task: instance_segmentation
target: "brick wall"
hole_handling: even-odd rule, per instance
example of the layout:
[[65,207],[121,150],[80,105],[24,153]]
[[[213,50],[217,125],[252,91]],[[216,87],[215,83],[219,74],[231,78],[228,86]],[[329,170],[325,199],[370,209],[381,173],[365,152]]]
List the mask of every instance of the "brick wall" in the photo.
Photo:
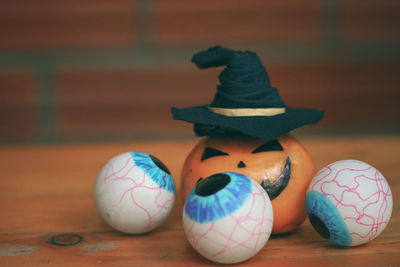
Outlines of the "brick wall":
[[330,0],[248,1],[226,0],[215,1],[139,0],[58,0],[16,1],[2,0],[0,11],[0,143],[39,142],[51,143],[58,142],[122,140],[140,138],[163,138],[192,136],[191,126],[183,122],[172,121],[169,111],[170,106],[182,107],[209,103],[214,95],[220,69],[199,70],[189,62],[193,53],[217,44],[236,49],[254,50],[261,57],[270,75],[273,86],[279,88],[281,96],[289,106],[312,107],[326,110],[326,116],[320,124],[302,129],[298,133],[311,134],[340,133],[400,133],[400,104],[400,2],[393,0],[358,0],[336,1]]

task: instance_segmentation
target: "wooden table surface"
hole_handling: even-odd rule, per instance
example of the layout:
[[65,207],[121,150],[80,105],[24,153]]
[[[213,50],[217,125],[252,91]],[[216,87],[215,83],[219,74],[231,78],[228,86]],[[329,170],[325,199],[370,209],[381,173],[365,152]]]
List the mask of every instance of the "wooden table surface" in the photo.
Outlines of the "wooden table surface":
[[[182,223],[182,203],[178,195],[175,206],[167,221],[151,233],[140,235],[130,235],[122,234],[112,229],[103,222],[95,207],[93,195],[94,184],[98,171],[109,158],[117,154],[128,151],[141,151],[150,153],[162,160],[169,168],[175,180],[179,195],[180,187],[180,172],[183,161],[197,140],[192,140],[106,144],[88,144],[41,146],[10,146],[0,148],[0,265],[11,266],[187,266],[215,265],[200,256],[191,248],[184,235]],[[376,136],[371,137],[327,138],[304,138],[300,140],[314,158],[317,169],[337,160],[352,158],[368,162],[381,171],[390,184],[394,198],[394,207],[390,223],[380,236],[366,245],[350,248],[342,248],[331,244],[316,233],[308,221],[292,233],[278,236],[272,236],[264,248],[255,256],[240,265],[249,266],[400,266],[400,215],[398,202],[400,190],[400,136]],[[67,246],[54,245],[54,240],[59,243],[78,241],[80,236],[83,240],[75,245]]]

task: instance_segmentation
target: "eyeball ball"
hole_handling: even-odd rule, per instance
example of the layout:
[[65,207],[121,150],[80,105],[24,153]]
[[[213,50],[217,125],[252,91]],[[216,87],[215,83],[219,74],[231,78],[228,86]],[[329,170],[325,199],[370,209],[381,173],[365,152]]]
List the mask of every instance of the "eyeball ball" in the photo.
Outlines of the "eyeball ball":
[[169,171],[161,161],[154,157],[148,154],[140,152],[127,152],[118,155],[109,160],[100,171],[96,180],[94,194],[97,209],[104,220],[113,228],[121,232],[135,234],[148,232],[156,228],[167,218],[171,211],[175,200],[175,185],[172,177]]
[[338,245],[345,246],[357,246],[368,242],[374,239],[384,230],[388,223],[391,216],[393,203],[392,194],[389,186],[383,175],[376,169],[372,166],[364,162],[355,160],[342,160],[333,163],[325,167],[318,172],[313,179],[309,187],[306,197],[306,208],[310,222],[315,229],[321,236]]
[[219,263],[237,263],[247,260],[261,250],[268,240],[272,231],[273,221],[273,214],[271,202],[264,189],[257,183],[253,180],[241,174],[228,172],[211,175],[205,179],[199,181],[190,193],[184,205],[183,218],[184,231],[189,242],[196,251],[207,259]]

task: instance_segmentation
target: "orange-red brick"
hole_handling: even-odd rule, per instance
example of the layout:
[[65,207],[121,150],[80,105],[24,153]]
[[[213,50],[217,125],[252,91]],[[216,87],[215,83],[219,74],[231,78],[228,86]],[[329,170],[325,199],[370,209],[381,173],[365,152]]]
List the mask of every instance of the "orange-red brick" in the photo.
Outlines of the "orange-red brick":
[[378,127],[378,131],[384,132],[389,128],[398,127],[400,107],[397,102],[400,98],[400,90],[398,90],[400,68],[399,64],[329,64],[325,65],[283,66],[270,68],[269,72],[272,80],[272,84],[279,89],[281,96],[289,106],[298,107],[312,107],[326,110],[326,117],[320,122],[320,127],[332,129],[361,128],[370,129]]
[[[160,137],[186,135],[192,135],[190,123],[173,121],[169,110],[171,106],[184,107],[196,105],[209,104],[213,98],[218,81],[219,69],[201,71],[194,68],[189,69],[139,70],[65,70],[58,74],[60,127],[63,137],[86,136],[155,136]],[[400,108],[397,102],[400,97],[400,92],[397,87],[400,82],[400,65],[396,64],[365,65],[359,64],[337,64],[331,65],[298,65],[294,66],[274,65],[266,65],[273,85],[279,89],[281,96],[288,106],[316,108],[326,110],[326,116],[316,128],[308,129],[311,131],[325,129],[343,129],[360,127],[368,129],[379,127],[382,132],[397,125]]]
[[89,71],[81,70],[64,70],[60,72],[57,79],[60,92],[58,101],[60,118],[60,128],[64,137],[97,135],[102,136],[140,135],[167,136],[173,134],[189,133],[192,129],[183,123],[174,123],[170,111],[171,106],[184,107],[194,105],[199,105],[210,102],[215,92],[217,72],[212,70],[208,71],[199,71],[193,68],[189,70],[183,69],[161,70],[95,70]]
[[156,0],[154,4],[155,8],[155,38],[158,44],[176,45],[187,44],[220,44],[233,43],[237,44],[272,43],[284,43],[292,41],[311,42],[318,40],[321,34],[319,25],[320,21],[320,1],[313,0],[289,1],[281,1],[277,0],[267,1],[260,0],[254,1],[226,0],[214,1],[210,0],[202,1],[190,0],[186,1],[170,0]]
[[75,47],[104,47],[129,45],[133,43],[135,39],[135,26],[133,1],[125,0],[108,1],[106,0],[63,0],[59,1],[43,0],[32,1],[26,0],[17,1],[7,0],[1,2],[0,15],[0,49],[25,50],[37,50],[57,48]]
[[37,130],[36,119],[37,97],[35,94],[35,81],[31,72],[27,70],[22,70],[20,71],[9,71],[0,73],[0,88],[1,92],[0,97],[0,139],[7,140],[22,140],[27,138],[31,139],[35,137]]
[[380,42],[390,40],[400,40],[400,2],[396,0],[364,1],[360,0],[349,0],[345,1],[341,1],[340,24],[341,37],[347,40],[358,41],[373,41]]

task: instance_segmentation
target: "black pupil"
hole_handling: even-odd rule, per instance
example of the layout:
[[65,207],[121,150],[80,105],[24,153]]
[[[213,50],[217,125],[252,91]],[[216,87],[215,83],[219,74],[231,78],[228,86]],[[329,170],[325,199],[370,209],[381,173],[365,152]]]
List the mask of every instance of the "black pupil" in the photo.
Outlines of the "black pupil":
[[158,159],[155,157],[151,155],[150,156],[150,157],[157,167],[161,169],[163,171],[168,174],[170,174],[170,172],[166,166]]
[[312,225],[319,234],[323,237],[327,239],[331,238],[330,237],[330,233],[328,229],[321,219],[315,215],[311,213],[309,215],[309,219]]
[[195,193],[200,196],[208,196],[213,194],[224,188],[230,181],[231,180],[229,176],[225,174],[217,174],[209,176],[209,177],[198,182],[197,186],[195,190]]

